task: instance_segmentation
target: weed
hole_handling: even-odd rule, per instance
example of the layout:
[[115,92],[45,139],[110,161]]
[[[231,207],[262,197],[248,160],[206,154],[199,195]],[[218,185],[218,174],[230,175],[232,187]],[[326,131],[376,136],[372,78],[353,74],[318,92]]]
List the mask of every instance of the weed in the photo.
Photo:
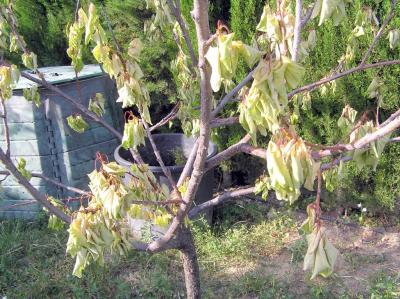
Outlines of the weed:
[[372,285],[370,291],[370,299],[391,299],[400,298],[400,273],[396,276],[389,276],[385,273],[379,271],[372,280]]
[[291,253],[291,263],[295,263],[295,264],[303,261],[305,254],[307,251],[307,247],[308,245],[305,236],[302,236],[301,238],[297,240],[290,246],[289,245],[289,250]]
[[356,269],[362,267],[366,264],[379,264],[384,262],[386,257],[382,254],[376,254],[370,255],[362,254],[358,252],[347,252],[343,254],[345,261],[354,269]]

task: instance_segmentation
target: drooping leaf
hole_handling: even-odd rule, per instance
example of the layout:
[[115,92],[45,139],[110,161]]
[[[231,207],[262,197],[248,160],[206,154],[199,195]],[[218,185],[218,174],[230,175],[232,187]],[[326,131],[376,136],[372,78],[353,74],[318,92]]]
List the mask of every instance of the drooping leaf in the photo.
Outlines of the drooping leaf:
[[126,149],[132,148],[135,149],[140,145],[145,143],[145,131],[143,125],[138,118],[134,117],[130,118],[126,124],[125,122],[124,132],[122,141],[121,146]]
[[77,114],[79,115],[72,115],[68,117],[67,118],[68,125],[75,131],[79,133],[83,133],[89,126],[86,122],[81,115]]
[[308,245],[308,249],[304,259],[304,263],[303,270],[311,270],[312,274],[310,279],[314,279],[316,276],[320,275],[326,278],[332,274],[334,267],[338,254],[337,250],[329,241],[326,235],[326,229],[323,227],[319,228],[315,228],[312,233],[307,236]]
[[26,53],[22,54],[22,61],[25,67],[26,67],[33,70],[37,69],[37,57],[35,53],[31,52],[30,53]]
[[26,160],[24,158],[20,158],[18,161],[17,167],[16,167],[17,169],[21,174],[23,176],[29,181],[31,179],[32,175],[27,169],[26,171]]
[[103,94],[99,93],[97,93],[96,92],[95,97],[89,99],[89,105],[88,109],[92,112],[99,116],[101,116],[104,114],[105,110],[105,100]]
[[388,36],[390,48],[393,49],[397,47],[400,43],[400,30],[398,29],[392,29],[394,30],[390,30]]
[[41,104],[41,99],[39,91],[37,86],[34,86],[28,89],[23,89],[23,95],[26,100],[30,102],[33,102],[38,108]]

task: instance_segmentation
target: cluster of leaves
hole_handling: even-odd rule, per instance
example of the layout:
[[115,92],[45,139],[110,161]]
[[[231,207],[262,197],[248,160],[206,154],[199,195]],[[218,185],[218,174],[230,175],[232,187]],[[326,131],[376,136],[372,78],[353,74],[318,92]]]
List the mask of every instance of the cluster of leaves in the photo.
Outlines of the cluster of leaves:
[[20,73],[18,69],[15,65],[10,65],[12,66],[0,66],[0,93],[1,99],[5,101],[6,100],[11,98],[13,89],[19,80],[20,74]]
[[313,160],[308,149],[301,138],[293,138],[284,131],[273,136],[270,141],[267,150],[267,165],[269,177],[264,177],[257,182],[256,187],[256,191],[262,191],[265,198],[266,194],[266,189],[273,189],[276,193],[278,200],[287,200],[291,204],[297,200],[301,193],[300,188],[303,186],[309,190],[313,190],[314,181],[319,168],[320,164]]
[[139,119],[132,115],[131,115],[126,123],[124,127],[124,132],[122,141],[121,146],[126,149],[132,148],[136,150],[138,146],[145,143],[145,131],[142,124]]
[[308,248],[305,256],[303,269],[312,271],[311,279],[315,278],[318,275],[325,277],[331,276],[338,255],[338,251],[330,242],[327,237],[327,232],[325,228],[320,226],[321,224],[317,215],[319,212],[316,208],[316,204],[311,204],[307,206],[308,218],[303,223],[300,230],[307,235],[306,237],[308,245]]
[[[96,45],[92,50],[93,55],[96,60],[101,63],[104,70],[110,77],[115,79],[117,85],[119,97],[117,102],[122,102],[122,107],[125,108],[136,106],[138,109],[143,120],[151,123],[148,107],[150,103],[149,94],[142,80],[143,74],[138,62],[140,53],[142,49],[142,44],[139,39],[134,39],[130,42],[126,56],[122,54],[119,49],[115,50],[110,44],[104,30],[101,25],[97,14],[95,5],[90,2],[87,15],[81,7],[78,11],[78,16],[76,20],[69,28],[69,47],[67,52],[72,60],[72,64],[77,74],[83,69],[83,62],[82,53],[84,45],[89,45],[93,40]],[[123,146],[127,147],[131,145],[135,147],[144,141],[144,131],[142,127],[134,124],[139,121],[127,121],[124,131]],[[94,98],[89,101],[89,110],[100,116],[104,113],[104,99],[101,94],[97,94]],[[87,127],[87,125],[81,116],[70,116],[67,119],[70,126],[76,131],[82,133]]]
[[23,95],[26,100],[30,102],[33,102],[38,108],[41,104],[41,99],[39,91],[37,86],[32,86],[34,87],[24,89],[23,91]]
[[256,136],[258,132],[265,137],[269,132],[275,133],[281,126],[280,118],[286,114],[288,105],[287,88],[294,88],[299,84],[304,72],[304,68],[283,55],[280,59],[275,61],[267,60],[261,60],[253,75],[254,79],[251,87],[239,107],[240,115],[239,121],[246,131],[251,135],[253,140],[256,141]]
[[205,56],[212,68],[211,81],[211,86],[214,92],[219,92],[222,82],[225,86],[225,90],[227,90],[229,86],[233,85],[232,79],[236,72],[239,56],[243,57],[249,67],[251,67],[258,61],[262,54],[262,52],[254,48],[243,43],[243,42],[234,40],[234,33],[223,33],[228,29],[223,26],[219,26],[216,35],[216,46],[210,46]]
[[5,52],[12,53],[21,54],[22,62],[24,66],[32,70],[36,70],[38,65],[37,62],[37,55],[33,52],[26,50],[26,43],[22,36],[18,35],[15,31],[15,29],[17,22],[13,13],[13,9],[14,1],[7,1],[0,5],[0,50]]
[[158,38],[162,38],[162,30],[168,30],[169,25],[173,22],[173,18],[167,0],[146,0],[146,8],[155,12],[153,16],[144,23],[144,31],[150,38],[154,40]]
[[[65,222],[55,215],[50,213],[48,221],[48,228],[49,228],[56,231],[60,231],[64,229],[66,224],[65,223]],[[72,213],[71,209],[63,203],[60,201],[48,195],[47,199],[52,205],[56,207],[67,215],[71,215]],[[47,212],[47,208],[43,208],[43,210]]]
[[178,88],[177,92],[179,99],[181,102],[179,109],[178,116],[182,124],[182,129],[186,135],[195,135],[198,130],[199,111],[195,108],[200,105],[199,82],[199,75],[197,69],[192,65],[189,57],[185,51],[185,44],[182,31],[178,23],[176,22],[173,28],[173,33],[178,45],[178,52],[176,58],[171,63],[171,70]]
[[[69,237],[67,245],[67,251],[71,256],[76,257],[76,261],[73,274],[80,277],[86,266],[93,262],[104,264],[104,253],[109,252],[123,256],[131,246],[132,237],[128,224],[128,217],[144,219],[152,222],[156,225],[163,226],[167,225],[172,217],[165,208],[160,207],[156,203],[169,198],[169,189],[164,185],[160,186],[155,178],[146,165],[132,165],[128,175],[129,182],[124,184],[124,178],[127,170],[114,162],[108,163],[101,163],[100,170],[95,170],[89,174],[90,181],[89,186],[92,193],[87,207],[81,207],[78,211],[73,213],[73,220],[69,228]],[[154,206],[146,206],[139,203],[144,200],[154,202]]]

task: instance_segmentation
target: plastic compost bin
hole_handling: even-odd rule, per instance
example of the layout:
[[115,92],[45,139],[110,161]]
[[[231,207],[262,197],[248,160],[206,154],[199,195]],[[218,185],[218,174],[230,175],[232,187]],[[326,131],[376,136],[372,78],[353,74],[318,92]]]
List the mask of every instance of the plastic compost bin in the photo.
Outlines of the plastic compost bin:
[[[77,109],[59,95],[43,87],[39,87],[42,103],[39,108],[24,99],[22,93],[24,88],[29,88],[36,84],[22,77],[13,92],[13,97],[6,102],[11,143],[11,155],[13,160],[23,157],[27,163],[26,170],[38,172],[61,183],[83,189],[87,189],[88,179],[87,174],[93,170],[97,151],[107,155],[111,158],[114,151],[119,143],[115,136],[99,124],[87,119],[89,127],[84,133],[80,134],[74,131],[68,126],[66,118],[72,114],[79,113]],[[117,94],[113,81],[104,73],[98,65],[86,65],[79,75],[78,85],[73,67],[67,66],[48,67],[39,69],[45,76],[46,80],[56,85],[63,91],[88,108],[89,99],[97,93],[102,93],[106,101],[104,119],[115,128],[120,131],[123,121],[123,115],[121,107],[116,103]],[[22,186],[18,185],[15,179],[10,176],[1,183],[0,194],[0,218],[33,218],[39,211],[39,204],[31,204],[32,198]],[[59,198],[66,198],[77,195],[38,178],[32,178],[31,183],[43,193]],[[4,128],[1,122],[0,130],[4,137]],[[3,138],[0,144],[4,150],[5,143]],[[0,163],[0,169],[5,169]]]

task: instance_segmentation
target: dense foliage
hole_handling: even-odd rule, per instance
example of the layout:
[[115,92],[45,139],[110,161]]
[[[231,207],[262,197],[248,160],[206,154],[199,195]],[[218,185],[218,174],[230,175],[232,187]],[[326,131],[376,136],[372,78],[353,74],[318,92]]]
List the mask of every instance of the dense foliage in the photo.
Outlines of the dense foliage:
[[[298,128],[304,138],[317,143],[333,143],[339,139],[335,123],[346,103],[361,112],[372,108],[376,103],[376,99],[369,99],[365,89],[375,76],[385,77],[385,87],[382,92],[383,103],[380,112],[382,121],[399,105],[399,95],[398,79],[400,72],[400,67],[389,68],[357,73],[337,81],[334,90],[324,87],[312,93],[309,103],[304,99],[299,105],[294,107],[298,113]],[[145,39],[144,22],[151,18],[152,13],[146,7],[144,1],[132,0],[122,2],[113,0],[108,0],[103,2],[119,44],[126,49],[133,34],[146,41],[140,61],[153,104],[152,111],[157,119],[168,104],[174,101],[175,85],[171,80],[170,62],[173,58],[176,48],[171,32],[163,32],[163,43]],[[27,37],[26,41],[35,53],[39,53],[39,65],[68,64],[68,58],[65,53],[67,46],[65,28],[72,20],[75,8],[74,3],[44,0],[17,0],[15,9],[22,34]],[[375,171],[360,171],[353,167],[349,167],[344,174],[344,179],[331,197],[343,204],[362,201],[372,210],[376,205],[393,210],[400,192],[400,178],[394,172],[400,167],[400,163],[397,158],[400,152],[400,144],[390,144],[385,155]],[[305,82],[313,82],[337,66],[341,54],[345,51],[350,33],[354,26],[352,22],[363,7],[369,6],[378,12],[377,19],[384,20],[389,8],[389,1],[364,1],[356,0],[347,11],[348,18],[337,27],[330,21],[319,28],[316,40],[317,44],[306,61],[305,67],[314,69],[305,78]],[[255,28],[261,15],[265,0],[237,0],[225,1],[213,0],[210,6],[210,18],[211,28],[216,28],[217,16],[235,33],[236,38],[251,45],[256,35]],[[239,155],[226,164],[234,173],[234,180],[250,184],[258,175],[249,173],[241,167],[249,162],[252,158]],[[222,147],[232,144],[238,141],[244,130],[239,125],[221,130],[214,130],[214,141]],[[398,54],[397,49],[390,49],[388,42],[380,41],[374,52],[373,61],[395,59]],[[357,50],[354,54],[353,65],[359,60],[366,49],[373,33],[368,32],[358,40]],[[190,16],[191,0],[182,1],[182,11],[189,25],[193,25]],[[238,81],[245,76],[247,68],[241,60],[234,80]],[[236,112],[237,104],[229,105],[223,115],[230,116]],[[400,19],[394,19],[389,29],[400,27]],[[190,26],[192,39],[195,40],[194,26]],[[86,62],[92,62],[89,54],[84,57]],[[259,165],[260,173],[265,166]],[[311,22],[309,27],[314,26]]]

